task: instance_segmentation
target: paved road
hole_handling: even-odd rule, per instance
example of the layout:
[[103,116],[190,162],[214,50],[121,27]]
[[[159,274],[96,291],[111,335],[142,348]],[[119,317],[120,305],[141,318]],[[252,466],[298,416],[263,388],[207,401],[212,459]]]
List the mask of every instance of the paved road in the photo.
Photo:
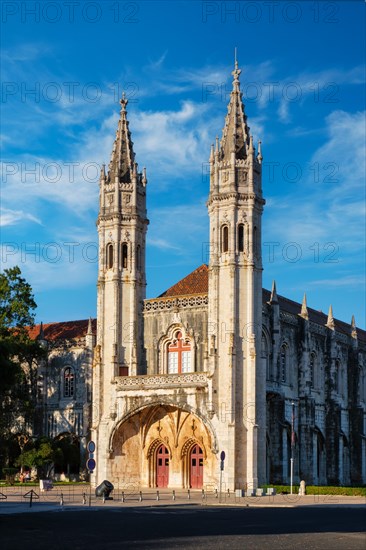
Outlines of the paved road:
[[253,508],[237,508],[213,506],[188,505],[112,508],[88,508],[58,509],[54,511],[0,516],[0,536],[2,550],[34,549],[75,550],[113,550],[122,548],[141,549],[184,549],[189,548],[210,550],[233,549],[269,549],[360,550],[366,550],[366,510],[364,506],[329,507]]

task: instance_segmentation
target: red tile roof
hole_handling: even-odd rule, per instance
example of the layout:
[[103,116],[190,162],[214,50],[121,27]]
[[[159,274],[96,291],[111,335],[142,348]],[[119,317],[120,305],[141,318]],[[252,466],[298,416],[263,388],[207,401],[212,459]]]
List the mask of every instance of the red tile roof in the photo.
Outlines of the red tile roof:
[[168,297],[185,295],[194,294],[208,294],[208,266],[205,264],[203,264],[188,275],[182,279],[159,296],[159,298],[164,297]]
[[[208,266],[203,264],[160,295],[159,298],[165,298],[177,296],[196,294],[208,294]],[[88,320],[80,320],[78,321],[72,321],[56,323],[51,323],[43,325],[44,335],[46,339],[52,341],[60,339],[76,339],[85,337],[88,326]],[[301,304],[282,296],[278,295],[278,299],[281,310],[297,315],[301,312]],[[326,314],[308,307],[309,320],[324,327],[328,319]],[[336,330],[349,336],[351,333],[351,325],[335,318],[335,326]],[[28,331],[31,338],[35,338],[39,335],[40,325],[37,325]],[[264,304],[270,301],[270,291],[263,289],[262,299]],[[366,342],[366,331],[357,328],[357,335],[360,340]],[[96,332],[96,318],[92,322],[92,328],[94,335]]]
[[[46,340],[53,341],[61,339],[66,340],[77,339],[85,337],[88,327],[89,319],[82,320],[43,324],[44,336]],[[30,338],[36,339],[40,331],[40,324],[38,324],[28,330]],[[92,329],[94,335],[96,332],[96,319],[92,319]]]
[[[159,296],[159,298],[193,294],[199,293],[204,294],[208,294],[208,266],[203,264]],[[282,296],[278,295],[278,299],[281,310],[297,315],[301,312],[301,304]],[[322,326],[326,325],[327,319],[326,314],[308,307],[309,320]],[[335,318],[335,329],[339,332],[343,333],[349,336],[351,333],[351,325]],[[270,300],[270,291],[263,289],[262,299],[264,304]],[[357,334],[359,339],[366,342],[366,331],[357,328]]]

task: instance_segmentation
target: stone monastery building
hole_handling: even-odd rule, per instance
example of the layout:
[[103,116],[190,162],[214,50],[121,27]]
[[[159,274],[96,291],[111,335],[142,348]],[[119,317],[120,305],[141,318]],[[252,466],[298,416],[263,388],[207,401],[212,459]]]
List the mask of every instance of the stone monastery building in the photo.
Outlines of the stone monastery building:
[[33,335],[48,341],[48,361],[40,366],[44,433],[52,437],[71,433],[79,441],[84,468],[87,442],[91,439],[96,443],[96,468],[91,477],[93,485],[107,479],[120,488],[129,483],[142,487],[196,488],[217,487],[220,473],[220,452],[226,452],[223,480],[225,489],[255,488],[266,483],[288,483],[290,478],[290,456],[293,449],[295,483],[304,478],[307,484],[366,484],[366,332],[344,322],[334,319],[331,306],[328,316],[307,307],[305,295],[301,305],[278,295],[274,283],[271,292],[262,288],[261,221],[265,201],[262,195],[262,158],[260,141],[256,152],[243,106],[239,78],[241,71],[235,63],[232,89],[221,140],[210,148],[210,182],[207,205],[210,222],[210,260],[155,299],[145,300],[145,247],[148,222],[146,209],[147,173],[138,171],[127,115],[127,99],[122,98],[120,117],[108,171],[103,167],[100,178],[98,299],[97,320],[55,323],[33,329]]

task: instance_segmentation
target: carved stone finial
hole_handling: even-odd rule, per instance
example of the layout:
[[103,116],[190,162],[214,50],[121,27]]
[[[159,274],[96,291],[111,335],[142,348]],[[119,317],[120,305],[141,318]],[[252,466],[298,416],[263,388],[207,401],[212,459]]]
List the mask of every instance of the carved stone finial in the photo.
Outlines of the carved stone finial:
[[257,159],[259,163],[261,163],[263,159],[261,145],[262,142],[259,139],[258,144],[258,150]]
[[123,92],[122,97],[120,101],[121,107],[121,112],[126,112],[126,107],[128,103],[128,99],[126,97],[125,92]]
[[234,78],[233,83],[233,89],[234,91],[238,91],[239,89],[239,77],[242,71],[238,67],[237,55],[237,51],[235,47],[235,51],[234,70],[231,74],[232,74]]

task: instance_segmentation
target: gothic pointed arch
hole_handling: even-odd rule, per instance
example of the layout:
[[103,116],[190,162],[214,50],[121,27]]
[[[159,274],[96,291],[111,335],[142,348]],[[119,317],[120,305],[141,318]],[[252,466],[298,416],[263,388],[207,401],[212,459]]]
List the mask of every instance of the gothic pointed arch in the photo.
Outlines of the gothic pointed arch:
[[207,457],[207,451],[203,441],[193,437],[189,437],[182,445],[180,454],[182,459],[189,454],[190,450],[192,449],[195,444],[199,445],[202,449],[204,458],[206,459]]
[[158,437],[150,444],[146,453],[146,457],[149,459],[155,454],[158,448],[162,445],[163,445],[168,449],[170,458],[172,457],[172,450],[170,445],[169,442],[159,437]]
[[116,436],[119,432],[121,428],[127,421],[132,420],[138,413],[147,412],[152,408],[159,406],[168,407],[187,412],[199,419],[207,435],[210,442],[210,449],[212,453],[217,454],[219,450],[217,435],[215,430],[209,418],[200,411],[186,403],[178,406],[175,402],[162,398],[149,401],[127,412],[117,421],[115,423],[110,432],[108,440],[108,447],[112,453],[113,451],[113,443]]
[[[191,437],[186,440],[182,446],[180,454],[182,463],[182,486],[185,488],[198,488],[202,486],[192,485],[192,468],[197,468],[198,464],[192,464],[193,461],[200,461],[201,473],[201,481],[203,476],[203,470],[204,464],[207,459],[207,451],[203,441],[194,437]],[[190,455],[196,453],[192,456]]]

